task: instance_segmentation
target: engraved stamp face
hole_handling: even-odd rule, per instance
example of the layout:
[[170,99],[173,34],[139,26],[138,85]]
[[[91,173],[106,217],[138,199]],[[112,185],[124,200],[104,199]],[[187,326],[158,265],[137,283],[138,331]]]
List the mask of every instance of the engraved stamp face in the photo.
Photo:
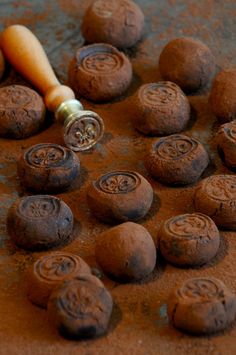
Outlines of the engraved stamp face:
[[173,159],[173,160],[181,158],[187,155],[191,152],[196,148],[198,143],[194,140],[190,138],[182,136],[176,135],[172,136],[162,139],[157,143],[156,147],[156,151],[159,157],[160,157],[165,160],[169,160]]
[[135,173],[129,172],[122,172],[118,171],[116,172],[112,172],[102,176],[98,182],[98,186],[100,189],[102,191],[109,194],[124,194],[132,191],[136,189],[136,188],[140,183],[140,178]]
[[43,196],[37,195],[39,196],[29,196],[23,199],[22,200],[19,205],[18,210],[21,215],[28,218],[46,218],[49,216],[54,216],[58,214],[60,207],[60,201],[57,199],[50,196]]
[[189,239],[193,239],[198,238],[201,236],[201,238],[210,238],[208,234],[209,224],[209,222],[207,218],[196,213],[197,214],[187,214],[175,217],[168,221],[166,225],[167,230],[169,231],[176,236]]
[[169,82],[160,82],[158,83],[154,83],[145,85],[141,90],[139,96],[140,94],[140,99],[145,103],[146,103],[151,106],[157,106],[159,107],[168,106],[168,109],[174,105],[176,100],[178,96],[178,89],[176,85]]
[[219,286],[214,280],[205,278],[194,278],[196,279],[191,279],[187,280],[183,286],[178,290],[179,295],[183,298],[192,299],[199,302],[204,301],[213,300],[221,297],[221,290]]
[[35,146],[34,146],[29,150],[27,151],[26,155],[26,159],[29,164],[38,167],[53,167],[59,165],[66,159],[67,155],[66,150],[62,147],[57,145],[49,144],[39,144]]
[[79,260],[72,255],[69,255],[61,253],[59,254],[58,252],[58,255],[52,255],[46,256],[36,262],[35,266],[35,270],[38,276],[43,279],[49,282],[59,281],[64,279],[66,277],[71,274],[71,275],[77,270],[75,269],[79,269]]
[[68,147],[75,151],[82,151],[90,148],[102,137],[104,129],[102,121],[100,117],[94,114],[86,116],[85,112],[82,117],[75,120],[70,124],[66,128],[64,136],[65,141]]
[[86,56],[82,61],[81,65],[84,70],[93,74],[108,74],[108,75],[117,70],[121,67],[121,58],[117,55],[114,53],[104,52],[100,51],[102,52],[95,53],[91,55]]
[[236,177],[232,175],[233,176],[227,175],[215,175],[217,176],[212,176],[208,178],[205,182],[204,187],[207,194],[211,197],[216,200],[225,201],[236,200]]

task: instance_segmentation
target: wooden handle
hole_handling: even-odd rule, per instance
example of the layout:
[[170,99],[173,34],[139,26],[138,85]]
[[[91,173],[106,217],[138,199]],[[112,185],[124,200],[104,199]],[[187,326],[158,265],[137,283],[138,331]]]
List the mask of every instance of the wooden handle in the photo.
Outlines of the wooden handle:
[[73,91],[69,87],[61,85],[55,75],[42,46],[33,33],[27,28],[21,25],[13,25],[4,30],[1,36],[1,47],[4,54],[7,59],[18,72],[28,80],[44,95],[45,103],[48,109],[55,112],[59,105],[64,101],[75,98]]

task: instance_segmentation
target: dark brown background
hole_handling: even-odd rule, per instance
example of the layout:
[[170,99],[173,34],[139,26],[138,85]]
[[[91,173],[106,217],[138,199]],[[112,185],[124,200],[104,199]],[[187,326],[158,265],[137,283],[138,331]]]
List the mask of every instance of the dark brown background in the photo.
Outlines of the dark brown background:
[[[17,197],[26,194],[20,187],[16,174],[16,162],[23,149],[40,142],[49,142],[63,144],[60,125],[52,124],[39,134],[26,140],[17,141],[0,139],[0,320],[0,354],[80,354],[84,355],[111,354],[176,354],[204,355],[236,354],[236,328],[227,331],[223,334],[207,338],[184,335],[171,327],[168,323],[166,312],[166,301],[172,287],[178,282],[190,277],[204,275],[214,276],[223,280],[229,288],[236,292],[236,233],[221,232],[222,240],[220,253],[211,264],[200,269],[180,269],[165,264],[158,258],[157,267],[154,273],[141,283],[121,285],[102,277],[113,296],[115,305],[108,336],[95,340],[78,342],[68,341],[59,336],[52,325],[47,322],[47,312],[34,306],[27,300],[24,275],[27,268],[40,253],[28,253],[18,249],[9,241],[5,226],[7,210]],[[131,125],[128,107],[129,96],[143,83],[159,80],[158,65],[158,57],[163,47],[170,39],[180,36],[195,36],[210,46],[217,59],[217,71],[235,64],[236,59],[235,41],[235,24],[236,6],[234,0],[145,0],[137,0],[146,15],[145,35],[142,42],[135,48],[127,52],[130,56],[134,70],[133,82],[127,94],[111,103],[96,105],[82,100],[85,107],[96,111],[103,117],[106,127],[106,133],[101,143],[92,151],[79,155],[82,166],[80,179],[68,192],[59,195],[71,208],[77,221],[74,242],[63,250],[73,251],[87,260],[91,266],[95,266],[94,255],[94,244],[98,234],[109,227],[104,224],[100,224],[91,214],[86,204],[86,191],[89,181],[112,169],[133,169],[144,175],[151,183],[155,191],[155,200],[149,215],[139,223],[148,228],[155,241],[161,221],[174,215],[193,211],[193,197],[195,186],[180,188],[169,188],[158,183],[150,177],[144,167],[143,160],[147,149],[154,139],[145,137],[135,131]],[[28,26],[41,40],[60,80],[66,82],[68,64],[76,49],[83,44],[80,29],[81,18],[91,0],[49,0],[7,1],[1,0],[0,5],[0,19],[1,29],[8,25],[18,23]],[[199,139],[209,151],[212,162],[205,175],[222,172],[230,173],[220,162],[212,137],[218,125],[207,105],[209,88],[189,98],[193,109],[192,121],[184,133]],[[20,78],[8,70],[0,85],[5,85],[11,82],[21,82]]]

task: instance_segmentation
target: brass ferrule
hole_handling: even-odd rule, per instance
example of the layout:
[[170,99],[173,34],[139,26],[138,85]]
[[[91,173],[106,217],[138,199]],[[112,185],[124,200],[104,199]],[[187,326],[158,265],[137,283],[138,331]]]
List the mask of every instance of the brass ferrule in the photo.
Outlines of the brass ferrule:
[[64,102],[60,104],[55,113],[56,120],[57,120],[60,122],[64,123],[64,126],[68,126],[67,125],[72,118],[79,112],[83,110],[83,107],[79,100],[73,99],[65,101]]

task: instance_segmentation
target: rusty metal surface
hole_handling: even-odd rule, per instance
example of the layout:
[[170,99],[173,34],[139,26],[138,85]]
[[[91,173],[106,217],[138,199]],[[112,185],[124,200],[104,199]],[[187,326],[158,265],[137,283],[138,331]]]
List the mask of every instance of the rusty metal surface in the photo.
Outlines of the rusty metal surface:
[[[115,306],[108,335],[99,339],[79,342],[68,341],[59,336],[53,326],[47,321],[47,312],[32,305],[26,298],[25,270],[41,253],[30,253],[16,248],[10,241],[6,231],[6,217],[8,208],[18,196],[28,194],[20,187],[16,172],[16,162],[23,149],[40,142],[63,143],[60,126],[54,123],[37,135],[28,139],[19,141],[0,139],[0,354],[80,354],[84,355],[117,354],[177,354],[205,355],[236,354],[235,327],[222,334],[210,337],[193,337],[179,332],[169,325],[166,313],[166,301],[170,291],[176,282],[195,276],[204,275],[214,276],[222,279],[230,289],[236,293],[236,232],[221,232],[222,239],[220,252],[212,263],[200,269],[179,269],[159,261],[153,274],[140,283],[118,284],[103,276],[103,281],[111,292],[115,302]],[[98,234],[110,227],[99,222],[91,215],[86,202],[86,190],[89,181],[112,169],[133,169],[144,175],[151,183],[155,191],[154,203],[148,216],[139,222],[148,229],[155,241],[161,221],[174,215],[193,211],[193,196],[195,185],[183,188],[169,188],[158,183],[148,175],[143,162],[147,149],[155,139],[145,137],[135,131],[131,123],[128,107],[129,96],[143,83],[156,81],[160,78],[157,63],[161,49],[170,39],[184,35],[197,37],[210,46],[217,59],[217,70],[236,64],[236,30],[235,25],[236,5],[234,0],[175,0],[135,0],[143,8],[146,18],[146,26],[143,41],[134,49],[127,51],[134,67],[134,76],[132,84],[126,95],[110,103],[98,105],[82,100],[85,107],[94,110],[103,117],[106,127],[106,135],[93,151],[79,154],[82,166],[81,175],[77,183],[67,192],[59,195],[71,208],[77,221],[75,231],[76,239],[64,249],[76,253],[82,257],[92,266],[96,266],[94,258],[94,244]],[[60,80],[66,82],[68,64],[76,49],[83,44],[80,29],[81,17],[91,0],[43,0],[7,1],[1,0],[0,5],[0,22],[1,30],[7,25],[18,23],[28,26],[40,39]],[[209,151],[212,162],[206,174],[225,172],[230,173],[220,161],[212,137],[218,125],[207,104],[209,88],[189,97],[193,110],[193,116],[190,124],[184,133],[199,139]],[[8,70],[0,85],[5,85],[11,82],[21,82],[20,78]]]

